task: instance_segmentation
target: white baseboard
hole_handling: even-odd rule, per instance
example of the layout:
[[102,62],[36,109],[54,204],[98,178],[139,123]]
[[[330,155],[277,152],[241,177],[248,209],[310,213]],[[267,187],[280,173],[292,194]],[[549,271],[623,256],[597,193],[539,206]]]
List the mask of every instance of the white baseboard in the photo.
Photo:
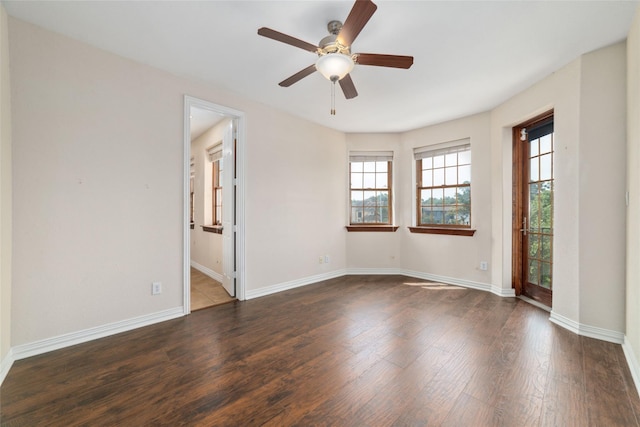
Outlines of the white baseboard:
[[621,332],[610,330],[593,326],[580,323],[561,315],[551,310],[550,321],[576,334],[617,344],[622,344],[624,341],[624,334]]
[[291,281],[262,288],[255,290],[247,290],[245,296],[247,300],[260,297],[295,288],[312,284],[326,280],[344,276],[346,274],[346,270],[337,270],[331,272],[325,273]]
[[253,291],[247,291],[246,299],[255,298],[298,287],[316,283],[320,281],[338,277],[345,275],[401,275],[453,285],[490,292],[502,297],[515,297],[515,291],[512,289],[503,289],[488,284],[466,280],[397,268],[348,268],[343,270],[339,270],[325,274],[305,278],[271,286]]
[[625,335],[624,341],[622,345],[622,348],[628,365],[638,393],[640,396],[640,363],[634,352],[630,343]]
[[514,289],[503,289],[490,284],[455,278],[408,270],[402,270],[399,274],[403,274],[408,276],[447,284],[456,285],[468,288],[490,292],[501,297],[515,297],[515,293]]
[[2,384],[15,360],[13,356],[13,350],[14,349],[10,348],[7,354],[0,362],[0,385]]
[[222,283],[222,281],[223,277],[221,273],[219,273],[192,260],[190,262],[191,267],[195,268],[196,269],[202,273],[215,280]]
[[406,275],[404,269],[394,268],[347,268],[345,274],[348,275]]
[[149,325],[180,317],[184,315],[182,307],[178,307],[117,322],[62,335],[30,343],[12,347],[12,351],[14,360],[18,360],[52,351],[66,347],[90,341]]

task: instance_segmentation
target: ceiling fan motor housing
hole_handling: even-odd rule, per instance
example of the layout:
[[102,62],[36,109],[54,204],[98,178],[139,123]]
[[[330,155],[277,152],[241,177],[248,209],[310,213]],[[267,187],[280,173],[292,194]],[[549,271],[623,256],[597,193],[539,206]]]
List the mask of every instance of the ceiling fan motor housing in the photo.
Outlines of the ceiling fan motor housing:
[[337,20],[331,20],[327,25],[328,32],[333,35],[337,36],[342,28],[343,26],[342,22]]

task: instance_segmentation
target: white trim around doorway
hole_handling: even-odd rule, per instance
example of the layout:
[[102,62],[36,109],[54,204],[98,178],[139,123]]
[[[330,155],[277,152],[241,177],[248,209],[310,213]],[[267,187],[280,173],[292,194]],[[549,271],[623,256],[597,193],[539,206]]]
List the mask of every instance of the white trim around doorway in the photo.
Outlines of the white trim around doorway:
[[190,298],[190,223],[189,219],[190,169],[191,156],[190,149],[190,109],[195,107],[215,112],[235,120],[237,127],[236,167],[236,231],[235,247],[236,269],[236,299],[245,301],[245,227],[244,223],[245,213],[245,202],[244,169],[246,130],[245,116],[243,112],[190,96],[185,94],[184,98],[183,171],[183,238],[183,311],[185,315],[191,313]]

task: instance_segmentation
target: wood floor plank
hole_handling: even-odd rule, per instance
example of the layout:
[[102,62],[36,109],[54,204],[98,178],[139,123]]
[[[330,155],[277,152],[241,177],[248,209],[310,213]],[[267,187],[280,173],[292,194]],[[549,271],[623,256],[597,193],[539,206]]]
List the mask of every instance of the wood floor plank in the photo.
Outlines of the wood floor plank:
[[346,276],[248,301],[239,301],[195,312],[191,315],[15,362],[0,389],[0,426],[8,426],[227,425],[304,426],[528,426],[639,426],[640,401],[620,346],[577,336],[549,322],[548,313],[521,301],[475,290],[443,285],[401,276]]

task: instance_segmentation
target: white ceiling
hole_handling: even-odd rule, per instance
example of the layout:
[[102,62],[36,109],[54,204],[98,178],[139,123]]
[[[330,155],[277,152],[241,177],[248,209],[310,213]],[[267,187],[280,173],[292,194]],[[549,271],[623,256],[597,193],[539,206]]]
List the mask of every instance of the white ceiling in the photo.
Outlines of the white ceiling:
[[326,23],[334,19],[344,21],[354,1],[265,1],[2,1],[10,15],[135,60],[173,73],[234,91],[252,99],[335,129],[347,132],[395,132],[408,130],[488,110],[553,72],[582,54],[625,39],[639,1],[407,1],[373,0],[379,8],[353,44],[352,52],[413,55],[415,59],[412,69],[406,70],[357,65],[351,74],[359,94],[357,98],[345,100],[338,86],[336,96],[336,116],[330,116],[330,83],[317,72],[288,88],[279,87],[277,83],[315,62],[315,54],[256,35],[257,29],[265,26],[314,44],[327,35]]
[[190,112],[190,139],[192,142],[200,136],[207,130],[219,123],[224,117],[222,114],[201,108],[191,107]]

